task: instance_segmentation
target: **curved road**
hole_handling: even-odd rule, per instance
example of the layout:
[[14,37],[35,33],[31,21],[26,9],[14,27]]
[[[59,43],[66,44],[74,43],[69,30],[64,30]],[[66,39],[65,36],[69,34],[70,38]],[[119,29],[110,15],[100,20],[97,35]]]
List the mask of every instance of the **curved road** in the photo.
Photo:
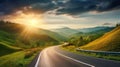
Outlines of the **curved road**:
[[120,67],[120,62],[107,60],[103,59],[96,58],[92,57],[84,56],[76,54],[70,52],[64,51],[58,48],[58,46],[52,46],[54,47],[50,47],[45,49],[41,52],[39,56],[36,64],[35,67]]

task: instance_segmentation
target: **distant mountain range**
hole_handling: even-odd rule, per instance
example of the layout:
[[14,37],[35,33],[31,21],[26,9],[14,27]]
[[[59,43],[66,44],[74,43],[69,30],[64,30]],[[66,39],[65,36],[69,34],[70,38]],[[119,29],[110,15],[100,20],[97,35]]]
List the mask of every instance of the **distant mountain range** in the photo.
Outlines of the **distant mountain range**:
[[78,30],[69,28],[70,27],[64,27],[62,28],[54,29],[51,31],[57,32],[57,33],[66,37],[70,37],[69,36],[78,32],[80,32]]
[[64,36],[67,37],[71,37],[72,36],[81,34],[86,33],[96,32],[97,30],[97,32],[102,31],[107,32],[115,28],[113,27],[109,27],[105,26],[107,27],[103,26],[99,27],[101,26],[97,27],[88,28],[78,29],[72,29],[67,27],[51,30],[58,33],[59,33],[59,34]]
[[86,28],[81,29],[77,29],[78,31],[86,33],[91,32],[102,30],[107,29],[113,29],[114,27],[101,26],[97,26],[99,27]]

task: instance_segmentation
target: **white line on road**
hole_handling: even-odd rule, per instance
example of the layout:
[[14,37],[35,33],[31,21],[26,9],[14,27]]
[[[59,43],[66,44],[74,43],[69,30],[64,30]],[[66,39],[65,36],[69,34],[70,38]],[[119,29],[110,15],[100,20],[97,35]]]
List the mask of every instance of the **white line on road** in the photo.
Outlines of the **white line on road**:
[[36,63],[35,66],[36,67],[38,67],[39,61],[40,61],[41,53],[40,53]]
[[62,54],[55,51],[56,53],[64,57],[72,60],[79,63],[92,67],[96,67],[92,65],[78,60],[72,58]]
[[[78,60],[72,58],[62,54],[55,51],[56,53],[68,59],[70,59],[76,62],[86,65],[92,67],[96,67],[92,65]],[[39,55],[37,62],[36,61],[35,67],[38,67],[39,62],[41,57],[41,55],[43,51],[41,51],[41,53]],[[52,49],[53,49],[53,48],[52,47]],[[45,49],[44,48],[44,50],[45,50]]]

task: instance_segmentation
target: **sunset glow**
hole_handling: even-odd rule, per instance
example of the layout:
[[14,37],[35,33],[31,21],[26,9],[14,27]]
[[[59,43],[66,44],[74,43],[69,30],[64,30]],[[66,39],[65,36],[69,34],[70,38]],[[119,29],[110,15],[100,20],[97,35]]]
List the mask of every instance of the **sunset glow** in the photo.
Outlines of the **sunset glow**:
[[7,19],[10,20],[13,22],[22,24],[26,26],[27,27],[37,27],[41,25],[43,25],[43,23],[44,23],[42,18],[40,14],[39,15],[34,13],[35,12],[31,12],[23,13],[22,11],[18,11],[16,14],[9,18]]

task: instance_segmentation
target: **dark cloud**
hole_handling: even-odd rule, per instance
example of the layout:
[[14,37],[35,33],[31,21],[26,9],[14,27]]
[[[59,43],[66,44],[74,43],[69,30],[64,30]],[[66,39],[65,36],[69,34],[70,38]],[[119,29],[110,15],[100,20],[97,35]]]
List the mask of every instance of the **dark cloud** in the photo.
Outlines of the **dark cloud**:
[[[39,9],[41,7],[40,11],[41,9],[41,11],[44,10],[45,12],[46,7],[48,7],[50,8],[46,8],[48,9],[46,11],[52,7],[49,7],[51,5],[51,0],[0,0],[0,13],[3,13],[0,15],[7,15],[15,12],[19,10],[24,8],[25,7],[29,7],[33,4],[39,3],[40,4],[47,4],[49,5],[38,5]],[[39,8],[39,6],[40,6],[40,7]],[[35,8],[36,8],[36,7],[35,6]],[[49,4],[49,3],[50,3],[50,4]]]
[[61,6],[63,8],[59,9],[58,10],[58,14],[69,14],[73,15],[80,14],[86,12],[92,11],[96,11],[100,12],[107,11],[120,9],[120,0],[70,0],[67,2],[63,4],[65,5]]
[[47,2],[49,3],[36,3],[31,5],[33,11],[34,9],[35,11],[45,13],[43,12],[54,10],[56,8],[57,8],[54,3],[53,3]]
[[89,1],[83,0],[85,1],[81,0],[71,0],[67,2],[62,6],[61,5],[62,8],[58,10],[58,13],[61,13],[68,14],[66,13],[71,14],[76,14],[85,12],[95,9],[96,5],[95,6],[94,1],[92,2],[93,1]]
[[120,0],[0,0],[0,15],[8,15],[13,13],[19,10],[21,10],[25,7],[30,7],[31,5],[31,8],[26,8],[29,10],[34,10],[38,12],[42,12],[43,14],[43,12],[52,11],[55,9],[57,9],[56,14],[64,14],[73,15],[77,15],[85,12],[94,11],[103,12],[105,11],[116,10],[120,9]]

